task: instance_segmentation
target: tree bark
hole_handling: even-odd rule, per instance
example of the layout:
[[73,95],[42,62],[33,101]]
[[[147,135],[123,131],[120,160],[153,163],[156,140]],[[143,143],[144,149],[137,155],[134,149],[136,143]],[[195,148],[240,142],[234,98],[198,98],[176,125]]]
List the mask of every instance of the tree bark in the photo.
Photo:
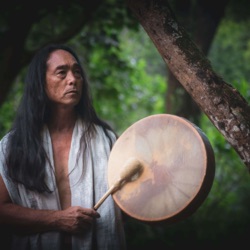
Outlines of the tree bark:
[[227,83],[214,72],[210,63],[206,57],[197,47],[192,41],[181,25],[177,21],[167,1],[161,0],[126,0],[127,4],[150,37],[169,68],[176,78],[190,95],[200,108],[208,117],[214,125],[236,151],[248,169],[250,171],[250,107],[246,101],[237,90]]
[[[224,16],[224,12],[226,7],[228,3],[228,0],[221,0],[219,6],[217,0],[211,0],[207,1],[201,0],[196,1],[188,0],[179,0],[172,2],[172,7],[180,23],[185,29],[189,34],[196,45],[200,48],[203,53],[207,56],[216,31],[219,24],[221,20]],[[168,85],[165,102],[166,106],[166,112],[175,114],[186,118],[192,121],[199,126],[200,120],[200,116],[202,112],[194,101],[183,87],[174,76],[170,70],[168,70],[168,80],[167,85]]]

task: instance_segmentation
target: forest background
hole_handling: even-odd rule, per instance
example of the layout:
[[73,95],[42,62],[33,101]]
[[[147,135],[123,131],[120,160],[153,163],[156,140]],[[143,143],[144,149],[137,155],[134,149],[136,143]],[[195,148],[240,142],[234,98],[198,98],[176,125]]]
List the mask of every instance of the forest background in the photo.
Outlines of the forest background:
[[[199,247],[205,249],[216,249],[227,245],[236,246],[247,244],[250,229],[249,225],[250,219],[249,211],[250,207],[250,178],[249,173],[237,154],[201,111],[197,108],[183,88],[176,83],[159,53],[146,33],[127,7],[124,1],[105,0],[88,3],[81,3],[86,1],[72,1],[68,4],[61,1],[44,1],[33,6],[25,1],[9,1],[0,12],[0,49],[1,53],[0,62],[1,67],[0,72],[0,139],[8,131],[14,118],[16,108],[22,94],[24,78],[28,63],[31,57],[38,48],[50,42],[63,42],[72,46],[80,56],[89,76],[95,108],[100,116],[109,122],[119,135],[131,125],[140,119],[150,115],[162,113],[170,113],[182,116],[193,122],[201,128],[207,136],[215,152],[216,168],[215,176],[212,188],[207,198],[194,214],[182,221],[169,225],[163,225],[159,227],[147,225],[130,218],[125,223],[128,250],[159,246],[158,249],[178,249],[185,246],[190,247]],[[177,18],[189,33],[193,40],[207,56],[216,72],[224,79],[231,84],[250,102],[249,80],[250,76],[250,4],[246,1],[221,1],[218,7],[218,1],[198,1],[171,0],[170,3]],[[31,8],[33,10],[29,20],[25,11]]]

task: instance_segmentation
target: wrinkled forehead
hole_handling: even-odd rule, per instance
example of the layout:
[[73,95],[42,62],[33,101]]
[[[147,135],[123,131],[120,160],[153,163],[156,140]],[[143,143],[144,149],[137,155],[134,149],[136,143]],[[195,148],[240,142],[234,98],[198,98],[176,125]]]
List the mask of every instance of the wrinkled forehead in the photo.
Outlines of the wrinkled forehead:
[[50,54],[47,61],[47,67],[50,68],[55,68],[59,66],[68,65],[66,66],[78,65],[77,61],[72,54],[67,51],[61,49],[51,52]]

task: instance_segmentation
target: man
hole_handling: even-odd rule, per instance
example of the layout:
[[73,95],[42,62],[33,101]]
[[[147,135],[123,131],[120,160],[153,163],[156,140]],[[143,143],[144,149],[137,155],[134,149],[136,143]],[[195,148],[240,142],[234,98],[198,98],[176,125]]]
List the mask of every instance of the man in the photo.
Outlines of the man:
[[93,208],[107,190],[107,164],[110,151],[117,137],[108,124],[98,118],[91,101],[87,79],[77,56],[72,49],[64,45],[48,45],[37,53],[34,57],[27,72],[25,90],[17,112],[16,118],[10,131],[0,142],[0,220],[1,228],[8,228],[11,232],[11,249],[19,250],[26,249],[52,250],[71,249],[75,250],[82,249],[124,249],[124,234],[120,210],[109,196],[96,212]]

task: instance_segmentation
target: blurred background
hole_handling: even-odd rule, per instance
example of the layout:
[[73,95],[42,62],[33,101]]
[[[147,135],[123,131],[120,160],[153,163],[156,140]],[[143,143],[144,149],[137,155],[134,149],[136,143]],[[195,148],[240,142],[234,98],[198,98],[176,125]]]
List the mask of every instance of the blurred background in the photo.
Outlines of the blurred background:
[[[156,247],[160,249],[178,249],[182,247],[198,247],[204,249],[218,249],[228,245],[240,247],[248,243],[250,215],[250,179],[249,172],[236,153],[193,101],[171,73],[146,33],[122,0],[62,1],[57,0],[51,1],[46,0],[29,2],[27,1],[9,0],[0,8],[0,139],[7,132],[11,125],[22,93],[24,78],[28,63],[36,50],[50,42],[66,43],[75,49],[87,71],[95,107],[100,117],[107,121],[119,135],[131,125],[140,119],[153,114],[168,113],[187,118],[201,128],[208,138],[214,150],[216,163],[215,179],[209,195],[196,212],[187,218],[171,225],[151,226],[129,218],[125,222],[128,250]],[[236,88],[249,103],[250,101],[250,1],[240,0],[203,1],[199,0],[171,0],[169,2],[178,20],[189,34],[191,38],[209,59],[214,70],[227,82]]]

